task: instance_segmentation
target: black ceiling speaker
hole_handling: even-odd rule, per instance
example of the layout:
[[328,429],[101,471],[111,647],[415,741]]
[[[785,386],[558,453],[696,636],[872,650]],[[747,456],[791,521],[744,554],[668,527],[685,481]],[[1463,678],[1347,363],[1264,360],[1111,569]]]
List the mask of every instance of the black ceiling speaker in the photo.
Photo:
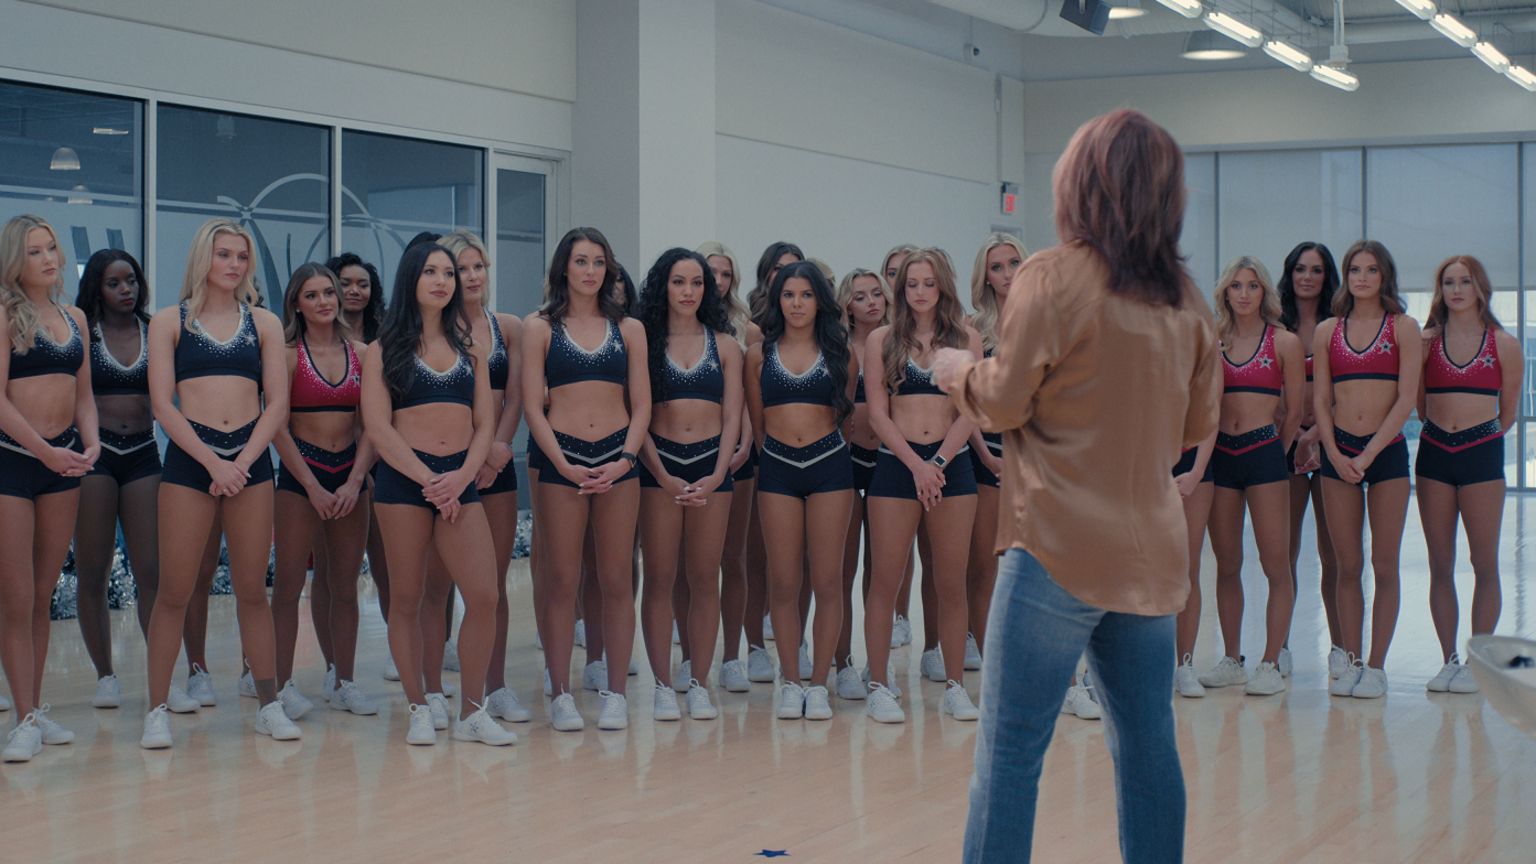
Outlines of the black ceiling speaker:
[[1096,35],[1102,35],[1108,20],[1110,5],[1102,0],[1064,0],[1060,14],[1061,18],[1082,28]]

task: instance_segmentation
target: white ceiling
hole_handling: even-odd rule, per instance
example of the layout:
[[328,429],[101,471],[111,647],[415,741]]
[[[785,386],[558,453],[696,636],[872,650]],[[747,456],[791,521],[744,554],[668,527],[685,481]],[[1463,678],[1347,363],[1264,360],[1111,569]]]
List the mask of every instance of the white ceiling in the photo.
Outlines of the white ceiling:
[[[1154,0],[1140,0],[1149,13],[1141,18],[1110,22],[1103,36],[1093,36],[1058,18],[1061,0],[761,0],[769,4],[1021,80],[1052,80],[1268,68],[1278,65],[1256,48],[1242,58],[1216,62],[1187,60],[1179,56],[1189,32],[1205,28],[1162,7]],[[1346,38],[1352,64],[1466,57],[1468,52],[1443,37],[1391,0],[1346,0]],[[1224,7],[1258,23],[1273,35],[1282,35],[1320,60],[1328,56],[1334,15],[1332,0],[1216,0]],[[1441,9],[1456,12],[1518,62],[1536,66],[1536,0],[1440,0]],[[1040,22],[1029,34],[997,24],[993,20]]]

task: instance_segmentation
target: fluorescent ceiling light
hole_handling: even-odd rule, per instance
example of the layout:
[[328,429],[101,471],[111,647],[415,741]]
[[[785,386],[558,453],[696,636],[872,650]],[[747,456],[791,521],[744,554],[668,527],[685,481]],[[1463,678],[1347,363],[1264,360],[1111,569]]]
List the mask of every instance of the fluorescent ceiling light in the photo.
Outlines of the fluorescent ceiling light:
[[1158,2],[1167,8],[1174,11],[1187,18],[1193,19],[1200,17],[1203,10],[1202,0],[1158,0]]
[[1464,48],[1471,48],[1477,42],[1477,34],[1472,30],[1452,15],[1445,13],[1434,15],[1430,20],[1431,26],[1447,38]]
[[1510,80],[1529,91],[1536,92],[1536,75],[1522,66],[1511,65],[1504,73]]
[[1124,20],[1142,17],[1147,14],[1146,9],[1142,7],[1140,0],[1111,0],[1108,15],[1109,20]]
[[1422,20],[1429,20],[1438,12],[1434,0],[1395,0],[1399,5]]
[[1270,57],[1298,71],[1309,72],[1312,66],[1312,58],[1307,54],[1285,42],[1277,40],[1271,40],[1264,44],[1263,49]]
[[121,136],[130,134],[129,130],[107,126],[97,126],[92,128],[93,134],[108,136]]
[[1478,42],[1471,49],[1472,53],[1495,71],[1502,74],[1509,68],[1510,64],[1508,57],[1498,50],[1492,42]]
[[1313,78],[1319,81],[1342,90],[1352,92],[1358,89],[1360,83],[1357,77],[1347,71],[1323,64],[1317,64],[1312,67],[1310,73]]
[[53,152],[50,163],[50,170],[60,171],[81,170],[81,164],[77,153],[70,147],[61,146]]
[[1191,32],[1187,38],[1185,46],[1181,56],[1186,59],[1200,61],[1214,61],[1235,59],[1245,56],[1245,51],[1227,39],[1212,31],[1202,30]]
[[1236,41],[1249,47],[1259,47],[1264,40],[1263,33],[1257,29],[1223,12],[1217,11],[1210,11],[1203,18],[1208,27]]

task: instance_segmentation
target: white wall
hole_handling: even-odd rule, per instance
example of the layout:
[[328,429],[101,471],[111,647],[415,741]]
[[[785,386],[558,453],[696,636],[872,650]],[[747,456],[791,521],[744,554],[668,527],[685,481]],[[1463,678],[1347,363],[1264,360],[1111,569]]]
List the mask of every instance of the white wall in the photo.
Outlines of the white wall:
[[[994,224],[1022,225],[1022,216],[1003,218],[998,210],[1000,180],[1023,180],[1024,87],[1020,82],[1003,79],[1002,98],[995,101],[995,79],[991,73],[750,0],[717,0],[716,237],[734,249],[748,278],[763,247],[777,239],[791,240],[841,273],[854,266],[877,268],[886,249],[902,241],[943,246],[956,261],[961,280],[967,279],[977,245]],[[1002,146],[998,144],[1000,100]]]

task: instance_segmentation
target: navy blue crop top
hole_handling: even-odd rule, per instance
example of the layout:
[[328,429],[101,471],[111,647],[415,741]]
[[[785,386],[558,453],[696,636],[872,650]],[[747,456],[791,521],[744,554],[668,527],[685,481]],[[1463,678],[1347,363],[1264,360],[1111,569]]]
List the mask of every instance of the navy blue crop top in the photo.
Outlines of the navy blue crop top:
[[545,360],[545,375],[547,387],[552,390],[562,386],[585,381],[603,381],[623,385],[627,383],[628,365],[627,351],[618,322],[609,321],[604,341],[594,350],[588,351],[574,341],[560,322],[551,322],[552,329],[550,345]]
[[461,352],[455,362],[448,370],[441,372],[434,369],[417,355],[414,377],[403,396],[392,398],[392,410],[398,410],[432,403],[449,403],[472,407],[475,389],[473,366],[468,355]]
[[95,337],[91,344],[90,354],[93,392],[97,395],[147,395],[149,391],[148,376],[147,324],[139,320],[140,349],[136,359],[129,365],[123,365],[108,349],[98,324],[94,329]]
[[933,382],[931,369],[925,369],[917,365],[909,356],[906,361],[905,376],[899,384],[894,395],[902,396],[907,395],[946,395]]
[[72,315],[60,307],[54,307],[59,308],[68,325],[70,335],[63,343],[55,342],[44,327],[39,327],[34,339],[33,347],[24,354],[19,353],[13,348],[10,354],[8,378],[12,380],[54,374],[76,375],[84,362],[85,351],[80,331]]
[[715,334],[710,328],[705,328],[705,349],[699,360],[687,369],[681,368],[668,354],[665,369],[666,384],[665,401],[689,399],[706,401],[718,404],[722,402],[725,386],[725,381],[719,358]]
[[486,315],[491,335],[491,349],[487,363],[487,372],[492,390],[506,390],[509,374],[509,360],[504,339],[496,316],[487,310]]
[[784,404],[801,403],[832,406],[834,398],[834,384],[826,365],[824,356],[820,354],[810,368],[798,375],[791,373],[782,365],[776,343],[765,346],[760,378],[761,397],[765,408]]
[[201,377],[224,376],[245,378],[261,384],[262,366],[260,341],[249,306],[244,303],[240,304],[240,322],[234,334],[226,341],[216,340],[200,326],[195,330],[187,326],[187,305],[180,304],[181,333],[174,350],[175,381]]

